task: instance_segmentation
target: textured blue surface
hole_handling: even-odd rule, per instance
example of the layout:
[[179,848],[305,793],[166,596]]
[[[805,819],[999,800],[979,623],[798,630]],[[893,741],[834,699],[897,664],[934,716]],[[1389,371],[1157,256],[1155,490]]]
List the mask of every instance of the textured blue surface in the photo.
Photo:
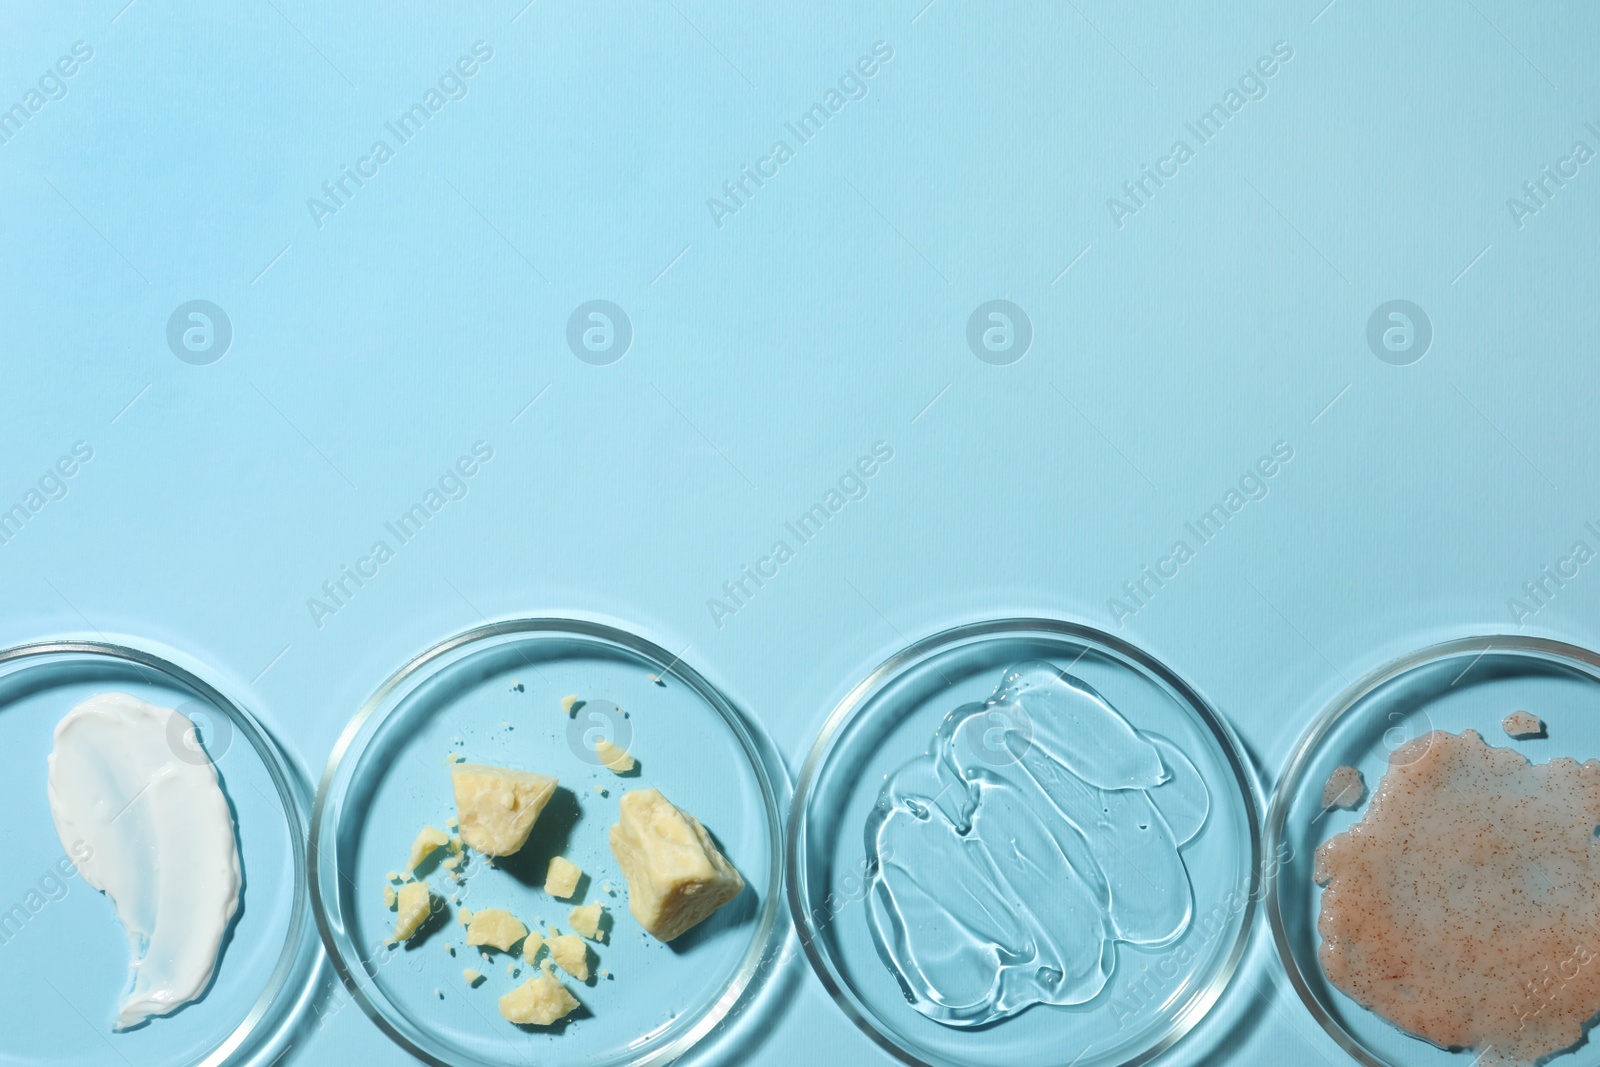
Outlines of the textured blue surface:
[[[356,705],[405,657],[485,617],[578,610],[616,618],[686,655],[755,711],[795,767],[824,715],[850,684],[895,647],[957,621],[1026,611],[1086,620],[1143,645],[1208,695],[1244,737],[1266,788],[1314,711],[1368,666],[1449,633],[1520,628],[1594,646],[1600,610],[1597,564],[1548,581],[1580,540],[1600,549],[1600,504],[1592,490],[1600,179],[1600,74],[1592,55],[1600,14],[1582,4],[1305,2],[1184,6],[926,4],[497,3],[404,5],[107,0],[10,6],[0,36],[0,108],[23,107],[0,132],[0,318],[5,324],[0,506],[23,505],[0,546],[0,640],[97,631],[145,636],[188,651],[273,725],[314,773]],[[1263,957],[1226,996],[1237,1063],[1343,1060]],[[771,1022],[770,1062],[886,1063],[804,972]],[[494,451],[472,478],[444,484],[437,512],[333,612],[307,606],[425,496],[478,441]],[[351,1007],[300,1046],[298,1062],[409,1062]],[[568,316],[595,298],[626,309],[632,342],[621,360],[599,366],[568,349]],[[1388,300],[1414,301],[1432,326],[1426,355],[1401,367],[1368,348],[1368,317]],[[977,358],[966,340],[973,309],[1000,298],[1024,309],[1031,347],[1009,366]],[[195,366],[168,347],[168,319],[192,299],[223,308],[233,336],[222,359]],[[803,545],[785,527],[838,487],[840,508]],[[404,142],[387,128],[433,88],[439,108]],[[1187,528],[1238,487],[1237,508],[1208,542]],[[869,479],[840,482],[878,441],[893,452]],[[67,480],[47,476],[79,441],[94,452]],[[1247,477],[1280,441],[1293,457],[1260,483]],[[733,601],[723,590],[747,566],[770,574]],[[804,141],[788,128],[816,103],[828,119]],[[1217,103],[1227,121],[1206,141],[1189,128]],[[370,175],[332,199],[322,190],[348,167]]]

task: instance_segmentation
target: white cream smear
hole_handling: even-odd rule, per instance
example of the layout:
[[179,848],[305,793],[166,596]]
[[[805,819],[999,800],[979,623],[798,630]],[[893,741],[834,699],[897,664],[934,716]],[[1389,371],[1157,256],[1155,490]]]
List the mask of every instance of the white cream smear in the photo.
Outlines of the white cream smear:
[[77,705],[58,723],[49,760],[48,793],[52,817],[62,843],[87,882],[110,897],[130,941],[129,984],[119,999],[116,1028],[123,1029],[171,1012],[199,997],[212,977],[224,935],[237,910],[242,880],[232,815],[210,758],[193,742],[193,724],[180,713],[119,692],[99,693]]

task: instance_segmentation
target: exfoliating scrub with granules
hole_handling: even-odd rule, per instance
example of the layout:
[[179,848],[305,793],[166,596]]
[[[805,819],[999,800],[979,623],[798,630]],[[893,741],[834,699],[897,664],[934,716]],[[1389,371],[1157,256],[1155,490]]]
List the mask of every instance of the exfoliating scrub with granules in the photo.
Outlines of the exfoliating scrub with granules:
[[1600,1007],[1600,764],[1561,757],[1535,764],[1512,748],[1492,747],[1470,728],[1458,734],[1433,731],[1396,749],[1362,819],[1318,848],[1313,878],[1323,889],[1318,920],[1320,962],[1329,980],[1353,1000],[1408,1033],[1446,1049],[1473,1049],[1483,1063],[1530,1064],[1577,1046]]

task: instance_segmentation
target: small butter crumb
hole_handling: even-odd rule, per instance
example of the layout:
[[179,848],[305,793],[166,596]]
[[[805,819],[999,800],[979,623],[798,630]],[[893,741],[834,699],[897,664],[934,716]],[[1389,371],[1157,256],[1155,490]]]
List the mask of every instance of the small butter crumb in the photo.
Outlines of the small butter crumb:
[[485,980],[484,975],[480,972],[471,968],[467,968],[462,971],[463,980],[470,986],[474,987]]
[[602,764],[615,773],[624,774],[632,771],[636,766],[636,760],[624,749],[603,738],[597,738],[594,743],[594,752]]
[[534,931],[528,933],[523,943],[522,954],[524,958],[530,960],[534,959],[545,942],[544,934]]
[[407,865],[407,871],[415,871],[435,850],[448,842],[448,835],[428,824],[418,834],[411,847]]
[[559,898],[571,898],[575,893],[582,875],[582,869],[560,855],[551,859],[548,866],[545,890],[552,896]]
[[393,885],[386,884],[384,888],[384,896],[385,904],[388,909],[392,910],[396,907],[397,897],[396,891]]
[[501,997],[499,1001],[499,1010],[502,1017],[515,1024],[548,1026],[556,1022],[580,1006],[578,1002],[554,975],[544,973]]
[[393,940],[397,942],[407,941],[414,936],[428,918],[431,908],[431,897],[426,883],[415,882],[407,884],[400,889],[397,896],[397,919]]
[[550,951],[550,956],[560,968],[581,981],[587,981],[590,973],[588,960],[589,948],[578,935],[569,934],[551,938],[547,943]]
[[561,706],[564,713],[570,714],[575,704],[579,701],[579,697],[575,694],[571,695],[565,696],[561,699]]
[[591,940],[604,941],[604,935],[600,928],[604,913],[604,907],[599,902],[573,908],[569,914],[569,922],[578,933]]
[[473,911],[467,908],[463,907],[458,909],[458,920],[462,926],[470,926],[474,915]]

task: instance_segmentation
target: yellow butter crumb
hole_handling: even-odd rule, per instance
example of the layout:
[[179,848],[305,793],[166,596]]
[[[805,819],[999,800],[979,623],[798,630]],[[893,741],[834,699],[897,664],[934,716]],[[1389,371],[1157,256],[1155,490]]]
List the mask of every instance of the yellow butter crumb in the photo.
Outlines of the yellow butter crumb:
[[609,845],[627,882],[629,910],[649,934],[664,942],[672,940],[744,891],[744,883],[739,873],[720,851],[699,821],[673,805],[656,789],[626,792],[619,801],[620,821],[609,829]]
[[535,822],[554,794],[558,784],[556,777],[516,769],[480,764],[457,763],[451,770],[452,785],[463,841],[487,857],[506,856],[518,852],[527,841]]
[[545,886],[546,892],[552,896],[563,899],[572,897],[575,893],[582,876],[582,869],[560,855],[550,859]]
[[590,973],[588,961],[589,949],[582,939],[573,933],[550,938],[547,942],[551,958],[560,968],[581,981],[586,981]]
[[604,907],[599,902],[573,908],[569,914],[569,922],[578,933],[591,940],[603,941],[604,937],[600,928],[604,913]]
[[528,933],[526,926],[505,909],[491,908],[476,912],[467,932],[467,945],[472,946],[490,946],[503,952],[510,951],[511,947]]
[[407,865],[407,871],[415,871],[433,851],[447,843],[448,839],[447,835],[430,825],[426,825],[418,834],[411,847]]
[[636,766],[636,760],[624,749],[603,738],[597,738],[594,743],[594,752],[602,764],[617,774],[625,774],[632,771]]
[[531,931],[526,936],[523,943],[522,954],[525,959],[532,960],[546,941],[544,935],[535,931]]
[[423,925],[431,912],[431,896],[426,883],[414,882],[402,886],[397,895],[397,920],[393,940],[399,942],[410,940]]
[[579,1003],[558,979],[549,973],[543,973],[516,989],[502,996],[498,1003],[500,1014],[509,1021],[521,1025],[549,1026],[579,1008]]

